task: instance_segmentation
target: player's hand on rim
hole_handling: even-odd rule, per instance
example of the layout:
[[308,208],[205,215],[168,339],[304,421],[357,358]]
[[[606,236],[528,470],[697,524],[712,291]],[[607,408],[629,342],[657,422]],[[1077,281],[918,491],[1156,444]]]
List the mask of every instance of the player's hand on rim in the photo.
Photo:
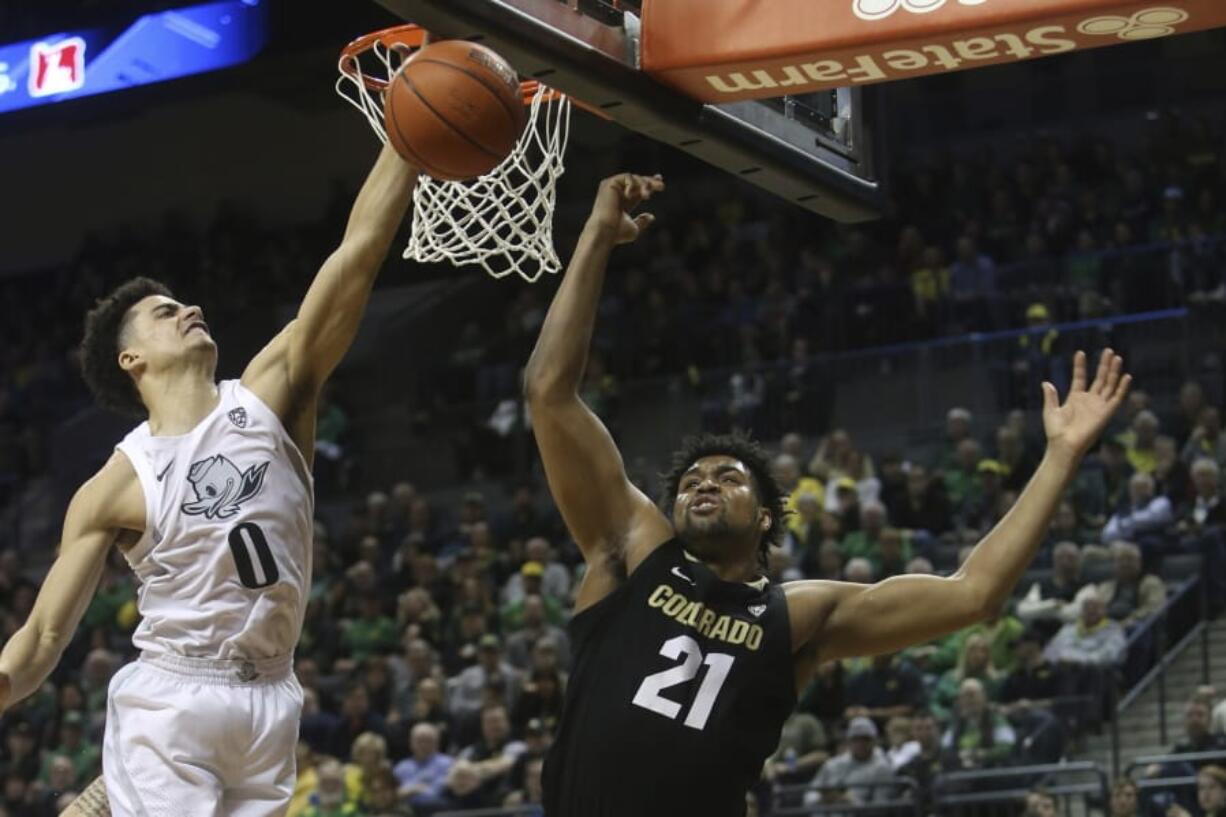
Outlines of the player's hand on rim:
[[665,189],[664,179],[658,174],[651,176],[623,173],[605,179],[601,182],[591,216],[591,221],[598,226],[615,232],[615,244],[632,243],[654,220],[654,215],[647,212],[632,215],[633,210],[659,192]]

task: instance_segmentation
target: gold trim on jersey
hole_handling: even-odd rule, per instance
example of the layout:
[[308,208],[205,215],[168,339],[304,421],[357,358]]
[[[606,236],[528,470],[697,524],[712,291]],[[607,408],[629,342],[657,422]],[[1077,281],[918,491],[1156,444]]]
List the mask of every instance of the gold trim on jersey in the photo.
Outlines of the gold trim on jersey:
[[692,600],[668,584],[660,584],[648,598],[647,604],[680,624],[695,629],[701,636],[733,645],[743,645],[751,651],[757,651],[761,646],[763,631],[762,626],[725,614],[720,614],[707,608],[704,603]]

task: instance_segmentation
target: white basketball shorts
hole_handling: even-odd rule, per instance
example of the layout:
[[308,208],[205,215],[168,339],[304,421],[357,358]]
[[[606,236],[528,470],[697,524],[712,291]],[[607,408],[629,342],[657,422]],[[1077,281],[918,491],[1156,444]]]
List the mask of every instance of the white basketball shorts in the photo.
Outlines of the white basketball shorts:
[[110,684],[103,754],[103,774],[113,817],[271,817],[285,813],[296,778],[295,754],[302,704],[302,691],[286,657],[261,661],[221,661],[146,653],[117,672]]

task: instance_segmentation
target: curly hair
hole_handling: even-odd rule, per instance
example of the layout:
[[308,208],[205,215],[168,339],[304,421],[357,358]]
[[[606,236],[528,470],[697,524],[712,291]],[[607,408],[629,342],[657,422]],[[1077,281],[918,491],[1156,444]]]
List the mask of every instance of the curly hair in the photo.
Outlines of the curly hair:
[[785,492],[773,475],[768,454],[759,443],[743,432],[735,431],[724,435],[704,433],[685,438],[680,449],[674,452],[670,469],[661,476],[665,488],[660,503],[665,514],[670,516],[677,497],[682,476],[698,459],[710,456],[725,455],[740,461],[750,473],[753,487],[759,502],[771,514],[771,524],[759,542],[759,560],[765,568],[770,546],[779,544],[784,536],[786,516],[790,513],[785,507]]
[[174,298],[166,286],[149,278],[138,277],[126,282],[101,299],[86,316],[84,334],[80,347],[82,373],[86,383],[98,404],[107,409],[131,416],[144,417],[147,413],[132,378],[118,364],[117,358],[123,334],[129,323],[129,312],[132,306],[151,294]]

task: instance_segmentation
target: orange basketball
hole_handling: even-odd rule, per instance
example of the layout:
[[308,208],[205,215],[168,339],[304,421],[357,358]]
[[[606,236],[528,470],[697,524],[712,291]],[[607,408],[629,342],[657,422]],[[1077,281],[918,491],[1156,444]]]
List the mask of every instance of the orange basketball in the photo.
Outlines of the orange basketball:
[[461,40],[430,43],[408,59],[392,78],[385,99],[385,123],[390,143],[400,155],[436,179],[452,181],[470,179],[491,171],[510,154],[523,130],[526,116],[517,74],[503,58],[487,47]]

